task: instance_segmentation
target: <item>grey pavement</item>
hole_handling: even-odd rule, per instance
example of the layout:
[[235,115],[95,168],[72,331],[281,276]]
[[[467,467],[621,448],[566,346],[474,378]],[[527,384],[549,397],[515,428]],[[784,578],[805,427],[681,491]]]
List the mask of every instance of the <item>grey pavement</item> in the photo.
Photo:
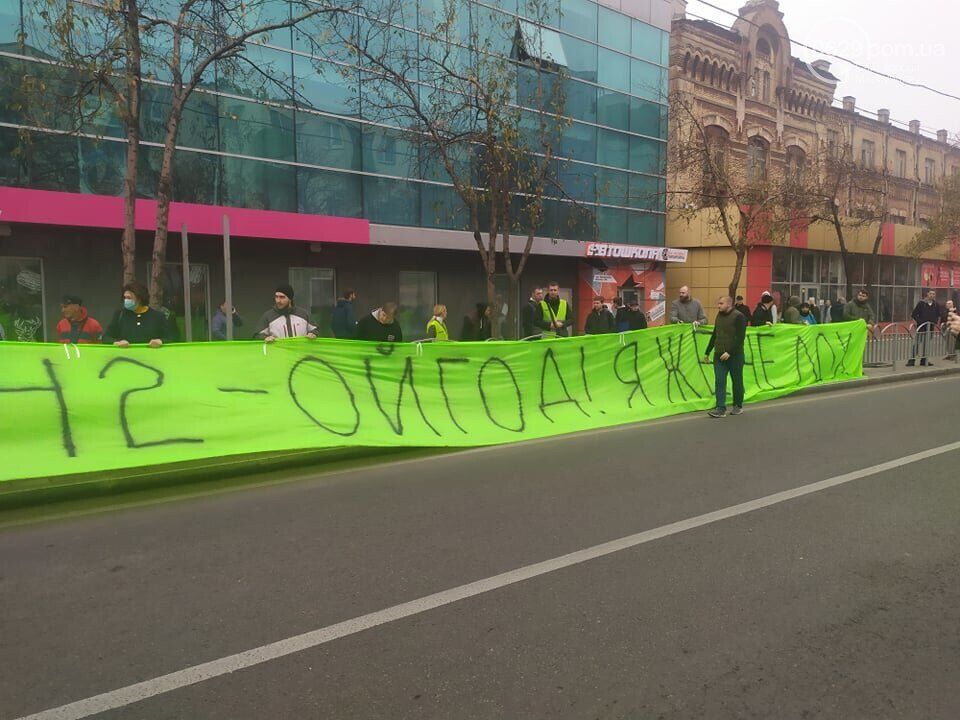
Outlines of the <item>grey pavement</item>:
[[[0,718],[15,718],[96,695],[628,535],[956,442],[960,376],[938,376],[748,406],[744,416],[714,420],[694,415],[547,440],[336,471],[277,483],[0,528]],[[97,715],[102,718],[455,718],[960,718],[960,452],[953,451],[582,563]]]

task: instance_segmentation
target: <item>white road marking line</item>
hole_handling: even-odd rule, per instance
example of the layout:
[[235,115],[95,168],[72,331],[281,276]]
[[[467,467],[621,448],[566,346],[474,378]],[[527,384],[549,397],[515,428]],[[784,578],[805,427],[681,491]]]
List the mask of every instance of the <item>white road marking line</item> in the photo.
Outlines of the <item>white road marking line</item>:
[[604,543],[426,596],[322,628],[204,663],[58,707],[22,717],[17,720],[76,720],[129,705],[149,698],[267,662],[388,623],[415,615],[643,544],[878,474],[960,449],[959,441],[795,488],[773,494]]

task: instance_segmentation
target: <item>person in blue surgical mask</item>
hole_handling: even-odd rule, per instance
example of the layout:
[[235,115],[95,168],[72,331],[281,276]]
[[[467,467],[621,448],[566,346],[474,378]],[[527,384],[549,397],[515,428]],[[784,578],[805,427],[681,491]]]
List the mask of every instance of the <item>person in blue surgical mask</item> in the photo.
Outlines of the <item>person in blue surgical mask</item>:
[[104,336],[104,343],[110,342],[119,347],[127,347],[133,344],[146,344],[154,348],[161,347],[164,343],[176,340],[176,335],[164,313],[149,307],[148,302],[149,295],[145,287],[136,281],[123,285],[123,307],[116,312]]

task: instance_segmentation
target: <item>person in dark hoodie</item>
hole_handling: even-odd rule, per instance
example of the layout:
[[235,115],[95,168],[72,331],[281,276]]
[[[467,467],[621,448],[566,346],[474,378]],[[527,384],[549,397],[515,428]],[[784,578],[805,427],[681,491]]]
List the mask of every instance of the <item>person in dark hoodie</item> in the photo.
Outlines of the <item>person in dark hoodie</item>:
[[612,313],[604,306],[602,296],[595,296],[592,302],[592,309],[585,322],[584,332],[586,335],[607,334],[616,332],[616,322]]
[[801,324],[802,322],[800,310],[801,302],[799,296],[790,296],[786,308],[783,313],[783,322],[789,324]]
[[274,299],[274,307],[263,314],[256,327],[254,337],[269,343],[279,338],[306,337],[314,340],[319,332],[312,322],[307,311],[293,305],[294,291],[290,285],[283,284],[276,287]]
[[176,329],[163,312],[149,307],[149,296],[146,288],[138,282],[131,282],[123,286],[123,308],[117,311],[104,336],[104,342],[113,344],[119,347],[127,347],[132,344],[140,344],[145,343],[154,348],[159,348],[166,342],[176,341],[177,337]]
[[741,313],[749,322],[752,316],[752,314],[749,308],[745,303],[743,295],[737,295],[735,299],[734,309]]
[[387,302],[369,314],[361,318],[357,325],[355,340],[377,341],[382,343],[389,342],[402,342],[402,329],[396,318],[397,305],[392,302]]
[[461,336],[461,341],[485,341],[491,337],[492,326],[491,317],[491,310],[487,303],[481,302],[476,304],[475,310],[464,318]]
[[774,303],[774,299],[771,293],[765,291],[762,295],[760,301],[751,316],[746,316],[751,319],[751,325],[754,327],[762,327],[776,324],[779,320],[777,313],[777,308]]
[[357,331],[357,322],[355,317],[354,304],[356,297],[356,293],[352,290],[344,290],[343,296],[338,299],[332,314],[332,329],[334,337],[340,339],[355,339]]
[[626,324],[626,330],[620,331],[630,331],[644,329],[648,328],[646,314],[641,310],[639,300],[633,298],[630,303],[629,308],[625,308],[624,313],[624,320]]
[[845,300],[844,296],[838,296],[837,300],[831,305],[830,314],[830,322],[844,322],[845,320],[844,316]]
[[537,287],[532,290],[530,297],[521,309],[522,338],[531,338],[541,333],[537,325],[541,315],[541,308],[540,304],[543,298],[544,293],[542,288]]

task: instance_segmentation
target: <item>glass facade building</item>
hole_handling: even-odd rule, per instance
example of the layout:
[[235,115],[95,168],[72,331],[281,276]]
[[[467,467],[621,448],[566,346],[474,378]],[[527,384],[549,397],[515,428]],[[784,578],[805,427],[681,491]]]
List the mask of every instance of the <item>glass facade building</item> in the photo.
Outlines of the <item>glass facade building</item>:
[[[260,71],[252,82],[214,67],[188,103],[178,141],[173,190],[174,201],[370,219],[377,224],[463,230],[464,215],[452,186],[418,157],[418,149],[372,111],[383,99],[369,96],[349,53],[332,51],[321,59],[311,55],[312,44],[295,28],[280,30],[247,45],[245,55]],[[570,119],[556,153],[557,172],[570,199],[550,198],[540,236],[651,245],[663,245],[669,32],[590,0],[557,0],[537,33],[558,64],[565,66],[565,114]],[[31,28],[29,2],[0,0],[0,72],[4,78],[0,125],[0,184],[72,192],[119,196],[124,175],[125,149],[121,123],[109,113],[94,116],[79,136],[34,131],[26,151],[19,134],[26,122],[15,101],[16,81],[51,56],[49,44]],[[142,129],[145,143],[139,177],[141,195],[150,197],[156,185],[169,90],[161,71],[144,86]],[[518,24],[518,38],[529,24],[522,1],[464,2],[463,21],[482,36],[485,26]],[[405,33],[412,42],[425,42],[423,30],[435,22],[443,0],[420,0],[405,11]],[[519,62],[511,66],[516,73],[516,102],[523,107],[532,68]],[[595,223],[569,223],[572,201],[591,211]],[[290,11],[287,3],[280,0],[269,10],[280,16]],[[513,49],[505,44],[496,51],[509,55]]]

